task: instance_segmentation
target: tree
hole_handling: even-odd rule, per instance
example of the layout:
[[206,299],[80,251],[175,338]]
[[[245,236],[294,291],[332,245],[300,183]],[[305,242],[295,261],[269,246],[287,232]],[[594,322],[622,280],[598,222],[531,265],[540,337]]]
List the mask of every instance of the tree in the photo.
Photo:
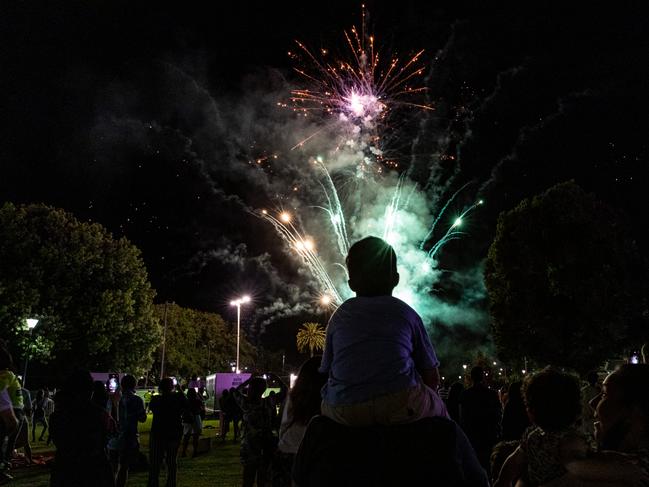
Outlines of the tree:
[[309,322],[303,324],[302,327],[298,332],[296,336],[298,352],[304,353],[308,349],[312,358],[316,349],[321,351],[324,349],[326,333],[321,324]]
[[[166,343],[164,373],[169,376],[189,377],[193,375],[201,376],[217,371],[231,371],[231,364],[236,358],[236,332],[223,319],[220,315],[182,307],[174,303],[155,305],[155,313],[160,323],[164,324],[166,314],[167,326],[165,336]],[[240,344],[241,363],[250,368],[255,362],[256,355],[253,347],[243,335]],[[160,340],[156,356],[157,358],[154,374],[158,375],[160,371],[160,361],[162,353],[162,340]]]
[[[153,352],[159,339],[159,326],[153,315],[152,302],[154,296],[139,250],[124,238],[114,239],[101,225],[81,222],[65,211],[42,205],[17,206],[8,203],[0,208],[0,335],[9,339],[16,357],[24,357],[28,351],[34,366],[40,361],[49,363],[50,369],[62,374],[75,366],[102,371],[141,371],[150,368]],[[30,317],[39,318],[40,322],[29,337],[23,321]]]
[[494,339],[501,359],[520,363],[525,355],[538,363],[566,366],[585,371],[598,365],[606,358],[613,357],[638,338],[646,321],[647,304],[646,297],[647,283],[645,266],[619,217],[608,207],[586,193],[572,181],[554,186],[541,195],[522,201],[515,209],[500,214],[495,238],[489,250],[485,273],[485,279],[489,295]]

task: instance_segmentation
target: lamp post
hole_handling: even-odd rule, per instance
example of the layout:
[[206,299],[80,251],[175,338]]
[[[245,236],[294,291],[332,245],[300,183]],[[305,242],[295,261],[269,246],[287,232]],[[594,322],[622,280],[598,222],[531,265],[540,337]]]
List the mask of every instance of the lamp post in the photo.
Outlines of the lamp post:
[[243,296],[243,297],[233,300],[230,304],[237,307],[237,337],[236,358],[235,373],[240,373],[239,365],[240,349],[240,323],[241,309],[241,305],[250,302],[250,296]]
[[[30,336],[30,342],[31,340],[32,332],[34,328],[35,328],[39,321],[38,319],[28,318],[26,321]],[[26,378],[29,356],[29,350],[27,350],[25,357],[25,362],[23,375],[22,382],[22,386],[26,388]]]

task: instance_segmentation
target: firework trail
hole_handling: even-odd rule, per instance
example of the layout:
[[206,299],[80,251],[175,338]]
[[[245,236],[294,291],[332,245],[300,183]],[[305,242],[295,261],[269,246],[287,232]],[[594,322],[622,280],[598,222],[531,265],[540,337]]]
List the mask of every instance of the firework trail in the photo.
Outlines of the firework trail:
[[[401,282],[394,294],[425,314],[425,309],[432,308],[430,293],[440,273],[436,259],[437,253],[447,243],[465,234],[460,228],[466,218],[481,204],[481,200],[467,208],[451,222],[438,240],[434,240],[457,193],[446,202],[435,217],[430,213],[430,204],[421,190],[403,174],[396,174],[396,162],[385,156],[381,136],[397,109],[407,107],[423,110],[434,110],[433,106],[419,100],[426,89],[416,83],[425,70],[420,63],[423,50],[401,63],[396,56],[384,64],[376,47],[374,36],[366,34],[367,13],[363,7],[361,33],[354,27],[344,33],[348,53],[347,57],[335,58],[324,48],[318,56],[302,43],[297,42],[298,52],[289,52],[290,57],[300,64],[295,69],[307,85],[291,92],[292,109],[300,116],[315,118],[320,127],[292,147],[305,152],[304,177],[315,182],[321,191],[318,200],[308,205],[322,212],[327,218],[316,226],[310,218],[311,232],[306,230],[296,215],[281,210],[274,214],[262,209],[257,215],[271,224],[282,238],[297,254],[316,280],[322,293],[336,306],[350,296],[344,262],[351,242],[371,234],[380,235],[394,247],[399,259]],[[330,146],[325,156],[308,156],[309,144],[316,136]],[[354,198],[342,198],[339,193],[340,185],[354,185]],[[319,234],[318,245],[309,235]],[[331,273],[336,268],[342,268],[344,272]]]

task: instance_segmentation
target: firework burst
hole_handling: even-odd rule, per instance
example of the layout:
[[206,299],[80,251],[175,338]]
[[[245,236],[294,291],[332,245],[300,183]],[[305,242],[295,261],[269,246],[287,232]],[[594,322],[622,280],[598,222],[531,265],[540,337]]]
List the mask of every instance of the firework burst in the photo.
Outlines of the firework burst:
[[[297,50],[288,53],[296,64],[295,70],[305,82],[305,87],[292,90],[291,102],[294,110],[304,116],[315,113],[329,117],[335,116],[329,120],[346,123],[350,132],[357,132],[362,151],[372,155],[363,162],[370,163],[375,159],[389,166],[396,167],[394,162],[384,157],[381,147],[381,132],[394,109],[401,106],[432,110],[432,105],[419,101],[426,88],[418,84],[424,70],[421,60],[423,49],[403,62],[396,56],[391,57],[388,62],[383,62],[379,50],[375,49],[375,37],[367,34],[366,23],[367,13],[363,5],[360,34],[356,27],[344,32],[346,53],[339,57],[333,57],[327,49],[321,49],[317,54],[300,41],[296,41]],[[319,131],[298,142],[292,149],[301,147],[318,133]]]
[[[394,170],[382,171],[382,166],[390,166],[381,149],[382,134],[395,108],[405,106],[432,111],[432,106],[420,101],[426,88],[416,84],[424,69],[420,63],[423,50],[401,63],[396,56],[384,64],[375,46],[374,36],[366,34],[366,13],[363,7],[361,32],[354,28],[344,34],[348,53],[347,57],[338,59],[330,57],[329,52],[323,49],[317,56],[302,43],[297,42],[298,51],[290,54],[299,64],[296,70],[307,85],[291,91],[292,108],[301,116],[312,115],[320,125],[318,129],[293,147],[306,149],[305,143],[321,133],[326,148],[323,156],[307,157],[309,163],[299,169],[303,178],[320,191],[309,193],[310,201],[294,199],[291,213],[281,208],[276,211],[260,210],[257,215],[272,225],[294,254],[298,256],[318,284],[318,291],[333,307],[341,304],[350,294],[346,286],[347,276],[343,263],[352,241],[368,235],[380,235],[394,247],[399,257],[401,282],[396,294],[414,307],[432,309],[431,289],[439,275],[437,254],[445,244],[466,234],[460,228],[465,220],[483,201],[478,201],[450,219],[446,218],[459,191],[446,202],[436,216],[432,217],[426,195],[403,173],[399,175]],[[354,182],[353,200],[340,197],[339,187]],[[304,218],[305,228],[297,210],[299,208],[320,211],[324,218],[312,213]]]

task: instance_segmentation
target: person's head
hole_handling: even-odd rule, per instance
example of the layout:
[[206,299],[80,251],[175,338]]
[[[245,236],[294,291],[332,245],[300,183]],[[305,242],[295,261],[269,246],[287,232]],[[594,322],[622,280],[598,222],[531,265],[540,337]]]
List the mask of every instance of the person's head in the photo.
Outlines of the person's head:
[[93,381],[92,377],[88,371],[83,369],[75,369],[68,375],[64,381],[62,389],[68,394],[82,398],[90,399],[93,388]]
[[232,394],[236,389],[235,387],[231,387],[229,390],[230,393]]
[[320,414],[321,394],[321,390],[327,379],[327,375],[323,374],[318,371],[321,361],[321,357],[315,356],[304,362],[301,367],[289,395],[291,403],[289,413],[293,422],[300,424],[307,424],[310,419],[314,416]]
[[470,375],[473,385],[480,384],[484,381],[484,371],[482,367],[478,366],[474,366],[470,371]]
[[166,377],[161,380],[161,381],[159,385],[159,390],[160,394],[168,394],[173,392],[174,390],[174,383],[172,378],[170,377]]
[[193,400],[197,398],[197,393],[195,389],[190,387],[190,388],[187,389],[187,393],[186,394],[188,399]]
[[638,441],[645,443],[649,442],[649,365],[643,364],[634,365],[626,364],[608,376],[604,381],[601,394],[591,401],[591,406],[595,407],[595,435],[602,448],[616,450],[636,447]]
[[127,374],[122,377],[120,384],[123,391],[131,391],[135,390],[136,386],[136,380],[134,376],[129,374]]
[[545,431],[558,431],[573,425],[579,418],[582,409],[581,398],[581,393],[578,381],[573,376],[549,367],[547,367],[541,371],[527,377],[523,384],[523,395],[530,420]]
[[0,370],[9,370],[13,368],[13,362],[12,355],[4,345],[3,342],[0,347]]
[[399,282],[399,275],[397,271],[397,256],[392,247],[382,239],[375,237],[367,237],[351,245],[346,260],[349,278],[349,287],[359,296],[374,296],[389,295]]
[[598,372],[595,370],[589,371],[586,377],[587,382],[592,386],[596,385],[599,379]]
[[43,389],[39,389],[36,394],[36,400],[40,402],[41,401],[42,401],[45,396]]
[[523,385],[522,381],[515,381],[509,385],[507,392],[507,401],[513,404],[523,404],[522,389],[522,385]]
[[261,398],[267,387],[266,379],[262,377],[253,377],[249,384],[248,391],[248,398],[262,399]]
[[222,397],[227,397],[229,395],[229,391],[228,389],[224,389],[222,393]]
[[91,400],[96,404],[101,405],[99,406],[105,407],[109,398],[108,394],[106,390],[106,384],[102,381],[93,381],[93,387]]

